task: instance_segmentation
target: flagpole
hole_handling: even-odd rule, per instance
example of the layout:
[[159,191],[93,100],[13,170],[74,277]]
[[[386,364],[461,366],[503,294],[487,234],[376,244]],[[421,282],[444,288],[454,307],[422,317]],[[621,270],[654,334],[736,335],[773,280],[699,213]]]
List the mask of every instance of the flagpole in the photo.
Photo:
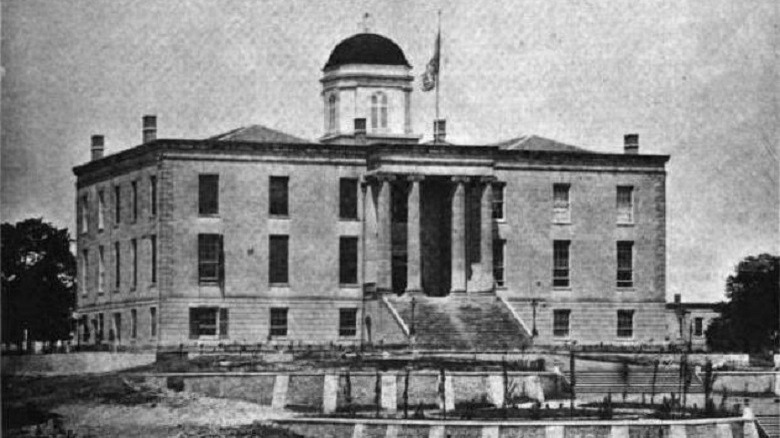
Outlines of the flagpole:
[[438,12],[438,27],[437,40],[439,53],[438,68],[436,79],[435,99],[436,103],[435,108],[435,120],[439,121],[439,91],[441,80],[442,61],[441,52],[441,9]]

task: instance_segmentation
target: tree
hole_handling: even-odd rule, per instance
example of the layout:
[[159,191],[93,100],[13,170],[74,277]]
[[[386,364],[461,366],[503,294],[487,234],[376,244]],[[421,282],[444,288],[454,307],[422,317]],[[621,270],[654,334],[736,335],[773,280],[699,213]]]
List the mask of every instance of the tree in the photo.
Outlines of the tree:
[[28,344],[38,340],[52,342],[69,338],[71,327],[71,313],[75,304],[75,285],[76,261],[70,250],[70,237],[67,229],[59,229],[39,218],[25,220],[15,224],[3,223],[0,227],[0,250],[1,256],[0,277],[2,281],[2,341],[9,343],[16,343],[20,348],[26,331]]
[[750,256],[741,261],[735,270],[734,274],[728,277],[726,287],[727,302],[721,304],[720,308],[721,316],[712,321],[706,332],[707,343],[710,348],[717,351],[740,351],[750,353],[778,348],[778,333],[780,333],[780,258],[769,254],[762,254],[758,256]]

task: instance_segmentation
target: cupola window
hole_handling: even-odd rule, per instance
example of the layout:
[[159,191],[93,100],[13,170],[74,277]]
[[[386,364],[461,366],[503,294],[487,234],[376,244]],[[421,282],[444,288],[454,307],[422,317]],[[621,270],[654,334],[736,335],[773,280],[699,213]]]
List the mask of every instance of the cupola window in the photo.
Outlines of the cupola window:
[[387,129],[387,116],[388,112],[387,103],[387,96],[382,92],[376,92],[371,97],[371,127],[373,131],[383,131]]
[[337,118],[338,114],[337,111],[337,107],[338,99],[336,94],[332,94],[328,97],[327,104],[327,132],[332,133],[337,131]]

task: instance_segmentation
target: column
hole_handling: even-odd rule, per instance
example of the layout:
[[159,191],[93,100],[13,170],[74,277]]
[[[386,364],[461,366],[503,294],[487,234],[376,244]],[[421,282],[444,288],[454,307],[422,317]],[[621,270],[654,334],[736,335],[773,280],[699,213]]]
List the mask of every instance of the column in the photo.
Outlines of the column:
[[377,260],[378,256],[377,247],[377,215],[375,202],[376,186],[371,182],[366,181],[363,185],[363,261],[364,265],[363,280],[365,289],[372,290],[376,287],[377,279]]
[[465,237],[466,233],[465,220],[465,184],[468,178],[462,177],[453,177],[454,188],[452,198],[451,244],[451,293],[466,293],[466,268]]
[[406,293],[418,293],[422,291],[421,282],[421,243],[420,236],[421,232],[420,195],[420,183],[423,178],[421,175],[412,175],[408,177],[410,185],[407,201],[408,205],[407,232],[407,282]]
[[391,186],[391,181],[395,178],[390,175],[377,175],[378,184],[377,217],[378,232],[377,247],[378,252],[377,263],[377,290],[379,293],[392,291],[392,244],[391,229],[392,225]]
[[482,180],[483,187],[481,192],[480,213],[480,261],[485,282],[484,286],[490,291],[494,290],[495,283],[493,271],[493,228],[492,205],[492,178],[486,178]]

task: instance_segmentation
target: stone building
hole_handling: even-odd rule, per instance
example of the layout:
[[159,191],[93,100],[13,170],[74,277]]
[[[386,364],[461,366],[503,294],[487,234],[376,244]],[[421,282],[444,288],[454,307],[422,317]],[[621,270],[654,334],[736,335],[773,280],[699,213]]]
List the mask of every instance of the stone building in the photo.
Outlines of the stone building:
[[340,42],[331,53],[322,75],[324,136],[313,142],[256,125],[202,140],[157,139],[155,116],[144,116],[142,145],[104,157],[103,136],[92,137],[92,161],[76,167],[77,193],[80,338],[85,342],[116,342],[141,346],[204,343],[372,343],[497,350],[517,348],[530,344],[621,344],[662,343],[665,336],[665,166],[668,156],[638,154],[638,136],[628,134],[622,153],[597,153],[531,134],[495,144],[457,145],[447,142],[445,120],[434,120],[434,140],[423,144],[411,128],[412,70],[401,48],[383,36],[361,33]]
[[673,303],[667,303],[667,322],[668,332],[667,337],[670,342],[684,348],[689,348],[695,350],[706,350],[706,331],[712,321],[721,316],[719,303],[705,302],[681,302],[681,294],[675,294]]

